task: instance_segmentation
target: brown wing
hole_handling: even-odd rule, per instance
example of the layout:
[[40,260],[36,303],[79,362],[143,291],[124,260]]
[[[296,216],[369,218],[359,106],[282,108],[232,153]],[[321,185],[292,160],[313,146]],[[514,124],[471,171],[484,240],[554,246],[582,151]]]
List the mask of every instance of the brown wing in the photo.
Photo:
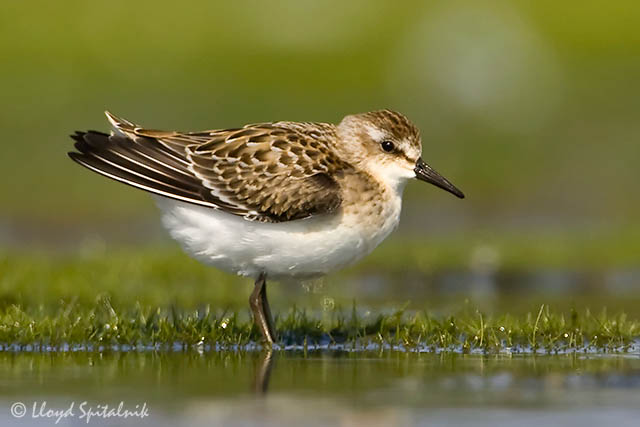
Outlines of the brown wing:
[[107,113],[109,119],[116,130],[112,135],[92,131],[73,134],[77,151],[68,154],[71,158],[92,170],[111,178],[160,195],[221,210],[253,220],[275,222],[299,219],[334,211],[341,205],[340,186],[330,177],[346,166],[341,164],[326,142],[335,136],[334,126],[328,124],[283,122],[248,125],[242,128],[188,133],[158,131],[141,128]]

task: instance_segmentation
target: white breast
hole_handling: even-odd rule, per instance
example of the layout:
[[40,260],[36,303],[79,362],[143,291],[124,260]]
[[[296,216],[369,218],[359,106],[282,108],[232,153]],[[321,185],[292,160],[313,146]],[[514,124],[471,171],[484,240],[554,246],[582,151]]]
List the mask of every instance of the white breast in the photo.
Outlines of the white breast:
[[163,212],[162,220],[172,237],[178,241],[187,253],[199,260],[225,271],[255,278],[262,272],[275,279],[292,278],[306,279],[321,276],[354,263],[372,251],[398,224],[401,207],[401,198],[400,194],[384,206],[383,217],[371,222],[367,217],[338,213],[334,215],[325,215],[313,218],[279,223],[263,223],[250,221],[222,211],[198,206],[166,198],[156,196],[158,206]]

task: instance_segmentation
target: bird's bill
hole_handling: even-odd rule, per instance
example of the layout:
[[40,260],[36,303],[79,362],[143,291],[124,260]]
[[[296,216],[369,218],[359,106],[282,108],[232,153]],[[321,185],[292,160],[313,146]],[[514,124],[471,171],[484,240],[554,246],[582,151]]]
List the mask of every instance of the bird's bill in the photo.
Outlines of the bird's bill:
[[416,163],[414,170],[417,179],[427,182],[447,191],[453,194],[459,198],[465,198],[464,194],[458,188],[424,162],[420,157]]

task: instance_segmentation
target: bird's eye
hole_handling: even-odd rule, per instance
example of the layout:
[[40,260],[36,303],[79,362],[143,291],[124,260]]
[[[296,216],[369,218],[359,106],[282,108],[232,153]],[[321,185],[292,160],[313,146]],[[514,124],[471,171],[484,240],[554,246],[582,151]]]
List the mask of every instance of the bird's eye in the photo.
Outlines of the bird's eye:
[[381,143],[381,145],[382,149],[386,152],[390,153],[391,152],[395,149],[395,146],[393,142],[386,140]]

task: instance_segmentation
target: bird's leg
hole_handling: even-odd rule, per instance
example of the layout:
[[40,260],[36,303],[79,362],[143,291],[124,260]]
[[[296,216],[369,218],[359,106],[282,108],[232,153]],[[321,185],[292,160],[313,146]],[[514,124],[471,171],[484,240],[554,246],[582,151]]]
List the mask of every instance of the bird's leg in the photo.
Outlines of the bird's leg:
[[253,315],[255,324],[260,330],[265,342],[270,345],[274,343],[275,337],[272,317],[267,297],[266,288],[266,273],[261,273],[255,283],[254,288],[249,300],[250,305]]

